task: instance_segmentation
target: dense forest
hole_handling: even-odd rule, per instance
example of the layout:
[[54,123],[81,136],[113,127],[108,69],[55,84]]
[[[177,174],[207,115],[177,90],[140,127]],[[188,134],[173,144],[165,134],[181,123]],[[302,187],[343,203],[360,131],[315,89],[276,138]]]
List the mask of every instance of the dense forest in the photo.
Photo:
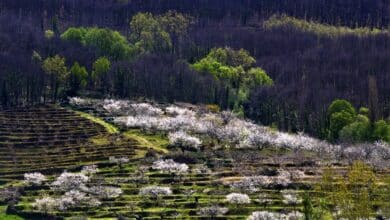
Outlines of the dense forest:
[[[389,134],[390,96],[390,35],[387,29],[390,22],[390,2],[385,0],[286,0],[282,1],[250,0],[243,1],[231,0],[195,0],[190,3],[177,0],[82,0],[57,0],[53,1],[37,0],[2,0],[0,4],[0,105],[4,108],[17,105],[28,105],[65,100],[69,96],[132,98],[144,98],[170,102],[178,101],[219,105],[223,109],[231,109],[263,124],[294,132],[303,131],[322,138],[338,139],[340,131],[347,126],[359,126],[363,124],[373,131],[363,135],[352,134],[343,136],[358,136],[358,140],[376,139],[378,132],[384,137]],[[335,99],[347,99],[353,106],[344,103],[351,113],[332,117],[329,107]],[[342,121],[341,125],[334,125],[337,117]]]

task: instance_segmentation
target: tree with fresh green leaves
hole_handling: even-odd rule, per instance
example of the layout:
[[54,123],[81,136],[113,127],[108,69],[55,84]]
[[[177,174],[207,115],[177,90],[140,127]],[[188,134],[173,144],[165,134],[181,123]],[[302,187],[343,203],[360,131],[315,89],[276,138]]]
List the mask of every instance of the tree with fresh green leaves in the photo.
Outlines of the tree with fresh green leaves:
[[253,87],[257,85],[265,86],[269,86],[273,85],[273,81],[267,74],[263,69],[256,67],[248,70],[248,71],[244,78],[244,83],[249,87]]
[[348,219],[369,219],[374,210],[373,207],[375,200],[377,199],[378,185],[377,177],[371,167],[363,163],[364,162],[356,161],[350,168],[347,174],[346,178],[342,178],[336,196],[336,204],[340,209],[341,213],[341,217]]
[[92,68],[93,68],[92,72],[91,77],[94,83],[94,86],[100,87],[101,86],[101,82],[102,76],[103,76],[107,73],[108,73],[111,67],[111,63],[109,59],[105,57],[100,57],[94,62]]
[[162,15],[157,16],[157,19],[160,24],[164,30],[168,32],[171,36],[174,36],[179,37],[184,36],[187,34],[188,28],[192,21],[192,18],[186,15],[177,12],[172,10],[169,11]]
[[[188,30],[189,26],[192,22],[192,17],[182,14],[172,10],[169,11],[162,15],[157,16],[157,20],[159,21],[160,25],[162,28],[164,30],[169,34],[171,39],[173,52],[175,52],[177,46],[188,33]],[[180,55],[180,50],[179,53]]]
[[321,220],[330,219],[326,217],[330,214],[327,210],[326,203],[324,199],[313,199],[313,196],[306,192],[303,197],[303,203],[302,201],[303,206],[303,210],[304,219],[307,220]]
[[234,92],[229,96],[230,98],[229,105],[234,106],[234,110],[239,113],[242,108],[242,103],[246,101],[252,88],[259,86],[272,86],[273,81],[264,70],[258,67],[254,67],[256,60],[250,56],[249,52],[243,49],[237,50],[227,47],[225,48],[212,48],[208,55],[192,65],[195,70],[199,72],[205,72],[211,74],[217,79],[223,80],[228,83],[230,92]]
[[264,70],[258,67],[253,67],[256,61],[253,57],[250,56],[248,52],[242,49],[236,50],[227,47],[225,48],[213,48],[206,57],[205,57],[192,65],[194,69],[200,72],[207,72],[213,75],[219,79],[228,79],[231,83],[234,88],[239,88],[244,86],[251,88],[257,86],[268,86],[273,84],[272,80],[267,74]]
[[50,91],[51,89],[52,97],[52,98],[54,102],[57,98],[59,90],[62,89],[68,77],[69,77],[69,73],[65,63],[65,58],[58,56],[60,55],[56,55],[53,57],[49,57],[44,60],[42,66],[43,71],[50,76]]
[[342,112],[336,112],[330,115],[330,134],[332,139],[334,140],[338,139],[339,135],[339,132],[346,126],[350,124],[354,121],[354,116],[345,111],[340,111]]
[[344,111],[349,114],[353,116],[356,115],[356,111],[352,104],[346,100],[340,99],[335,99],[331,104],[328,109],[328,114],[331,115],[338,112]]
[[183,37],[187,35],[188,28],[191,23],[191,18],[175,11],[169,11],[164,14],[156,16],[150,13],[139,13],[132,17],[130,24],[131,33],[130,37],[131,41],[136,47],[140,52],[146,52],[150,51],[155,52],[174,50],[177,43],[180,42]]
[[361,115],[365,115],[363,116],[369,117],[370,115],[370,110],[368,108],[364,107],[360,107],[359,110],[359,114]]
[[374,123],[374,127],[373,131],[372,136],[374,140],[382,140],[388,142],[390,142],[390,124],[383,120],[380,120]]
[[345,126],[340,130],[339,135],[341,140],[349,142],[363,142],[369,139],[370,137],[370,121],[368,117],[363,115],[358,114],[354,122]]
[[46,30],[45,33],[45,37],[48,39],[52,39],[55,35],[55,33],[51,30]]
[[110,69],[111,64],[108,58],[104,57],[101,57],[97,59],[93,64],[92,78],[95,79],[96,79],[102,75],[108,72]]
[[252,56],[250,56],[249,52],[243,49],[237,50],[227,47],[223,48],[213,48],[207,56],[207,58],[209,58],[217,61],[224,65],[229,66],[238,67],[236,66],[241,66],[246,70],[254,65],[256,61]]
[[73,41],[81,43],[84,46],[94,47],[94,48],[98,49],[100,55],[104,56],[108,56],[113,59],[116,60],[130,59],[135,56],[136,52],[134,46],[127,41],[126,37],[117,31],[115,31],[105,28],[85,28],[81,27],[79,28],[71,27],[64,32],[61,36],[61,39],[69,41]]
[[86,44],[85,40],[86,32],[87,34],[87,29],[82,27],[78,28],[74,27],[69,27],[61,36],[61,38],[65,40],[78,42],[84,45]]
[[352,104],[345,100],[337,99],[332,102],[328,109],[328,114],[330,118],[330,127],[329,125],[330,133],[330,138],[333,140],[337,140],[339,137],[339,132],[346,126],[354,122],[356,114],[356,111]]
[[81,66],[80,66],[78,62],[75,62],[72,67],[71,66],[70,73],[71,73],[69,82],[71,91],[76,92],[80,89],[85,88],[88,82],[88,73],[85,67]]
[[168,32],[164,30],[160,23],[158,19],[150,13],[137,13],[132,19],[130,23],[131,33],[130,38],[137,48],[143,52],[150,51],[165,51],[170,50],[172,44],[170,36]]
[[320,206],[331,211],[337,211],[337,219],[343,218],[356,220],[359,219],[370,219],[371,215],[374,211],[375,205],[379,195],[378,180],[372,168],[368,165],[360,161],[356,161],[350,166],[348,171],[345,176],[343,175],[338,175],[334,172],[334,168],[329,168],[324,171],[322,179],[319,184],[319,191],[327,203],[320,205]]
[[329,128],[330,134],[330,139],[335,140],[339,139],[345,142],[351,142],[355,143],[357,142],[374,141],[381,140],[389,142],[390,140],[390,124],[383,120],[381,120],[374,122],[370,120],[370,109],[362,106],[359,110],[359,114],[356,115],[356,110],[349,101],[337,99],[331,103],[328,109],[328,113],[330,120]]

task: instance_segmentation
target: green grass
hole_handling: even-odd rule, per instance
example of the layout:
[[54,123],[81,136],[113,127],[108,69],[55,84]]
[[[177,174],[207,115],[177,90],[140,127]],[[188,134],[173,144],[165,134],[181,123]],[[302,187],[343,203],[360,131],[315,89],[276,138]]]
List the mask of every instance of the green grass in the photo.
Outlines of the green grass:
[[3,220],[23,220],[23,218],[19,216],[15,215],[10,215],[6,214],[6,212],[7,206],[0,206],[0,219]]
[[104,127],[110,134],[115,134],[119,133],[119,129],[113,125],[108,123],[101,119],[90,114],[84,112],[76,111],[75,112],[79,115],[87,119]]
[[152,149],[158,152],[163,153],[165,154],[169,152],[167,149],[169,142],[166,136],[157,134],[147,134],[137,129],[133,129],[127,131],[122,134],[127,138],[135,140],[139,143],[141,147],[146,147],[144,148]]
[[99,146],[108,145],[110,142],[107,137],[103,136],[97,136],[89,138],[89,142],[90,140],[94,145]]
[[347,35],[366,36],[382,34],[389,34],[388,30],[375,29],[377,28],[372,29],[367,27],[362,27],[352,28],[344,26],[336,26],[310,21],[305,20],[292,17],[285,15],[281,16],[273,16],[264,22],[264,27],[267,29],[282,27],[293,27],[299,30],[316,34],[320,36],[337,37]]

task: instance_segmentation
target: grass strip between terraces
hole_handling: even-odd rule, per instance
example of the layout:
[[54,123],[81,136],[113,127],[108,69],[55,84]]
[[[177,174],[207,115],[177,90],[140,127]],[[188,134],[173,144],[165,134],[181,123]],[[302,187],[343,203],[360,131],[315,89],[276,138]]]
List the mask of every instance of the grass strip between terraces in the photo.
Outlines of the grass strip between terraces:
[[113,125],[108,123],[101,119],[90,114],[84,112],[76,111],[75,112],[79,115],[87,119],[104,127],[110,134],[115,134],[119,133],[119,129]]
[[6,212],[7,206],[0,206],[0,219],[3,220],[23,220],[23,218],[19,216],[15,215],[10,215],[6,214]]
[[127,138],[133,139],[135,140],[143,147],[157,151],[165,154],[169,152],[166,148],[168,144],[168,142],[167,138],[161,135],[155,134],[157,135],[151,134],[147,134],[141,131],[136,129],[132,129],[125,132],[122,134]]

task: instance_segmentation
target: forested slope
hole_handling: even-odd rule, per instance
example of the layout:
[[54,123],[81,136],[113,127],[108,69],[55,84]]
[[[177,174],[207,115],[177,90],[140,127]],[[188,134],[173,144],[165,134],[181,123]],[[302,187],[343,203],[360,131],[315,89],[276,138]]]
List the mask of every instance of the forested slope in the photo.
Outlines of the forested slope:
[[[129,97],[143,97],[164,101],[183,101],[196,103],[217,104],[224,108],[234,108],[230,91],[225,81],[216,79],[207,74],[194,71],[187,63],[193,64],[207,55],[211,48],[228,46],[236,49],[245,48],[256,60],[255,66],[264,69],[274,82],[272,87],[258,86],[252,89],[242,107],[247,116],[266,125],[274,124],[284,130],[305,131],[320,137],[328,136],[323,128],[329,123],[327,117],[327,107],[335,98],[343,98],[352,102],[356,107],[366,106],[378,113],[373,120],[386,119],[389,115],[390,108],[389,63],[389,35],[385,31],[362,35],[351,33],[329,36],[294,26],[289,23],[273,26],[264,26],[264,22],[276,14],[284,14],[321,25],[344,26],[351,28],[386,29],[389,23],[389,2],[380,0],[370,1],[315,0],[283,1],[243,1],[227,0],[215,1],[197,0],[189,2],[171,0],[149,1],[85,1],[65,0],[49,1],[5,0],[0,3],[0,102],[2,106],[34,104],[52,100],[45,98],[46,89],[50,79],[41,67],[41,63],[31,58],[34,51],[43,59],[58,54],[66,58],[66,65],[70,68],[76,61],[89,72],[93,72],[93,64],[102,54],[97,53],[95,46],[84,46],[77,42],[61,40],[60,36],[70,27],[104,27],[117,30],[132,43],[132,30],[128,23],[139,12],[149,12],[156,16],[174,10],[191,17],[187,32],[179,38],[171,34],[171,48],[167,50],[152,50],[127,60],[111,59],[111,68],[103,81],[107,82],[100,91],[90,87],[82,93],[98,97],[106,96]],[[74,90],[53,98],[60,100],[69,95],[79,95]],[[48,38],[45,34],[48,30],[53,31],[53,37]],[[369,87],[369,76],[372,82]]]

